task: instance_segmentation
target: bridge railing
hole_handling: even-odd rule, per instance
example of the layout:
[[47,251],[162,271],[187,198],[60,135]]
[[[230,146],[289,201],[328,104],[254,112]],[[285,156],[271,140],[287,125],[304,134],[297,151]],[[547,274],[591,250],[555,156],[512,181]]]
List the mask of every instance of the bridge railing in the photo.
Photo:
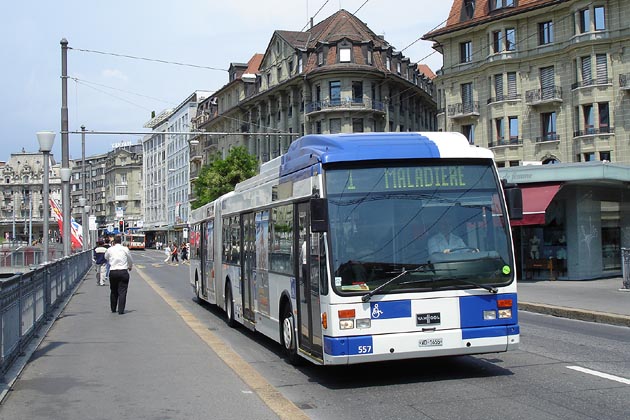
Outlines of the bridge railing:
[[16,358],[20,355],[41,326],[51,318],[53,313],[89,270],[92,265],[92,251],[87,251],[60,259],[27,272],[12,274],[7,274],[0,278],[0,376],[5,373]]

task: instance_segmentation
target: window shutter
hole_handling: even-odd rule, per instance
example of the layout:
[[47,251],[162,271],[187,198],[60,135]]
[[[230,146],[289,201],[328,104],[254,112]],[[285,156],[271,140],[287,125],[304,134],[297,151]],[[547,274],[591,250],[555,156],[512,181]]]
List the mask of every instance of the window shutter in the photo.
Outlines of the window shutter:
[[496,100],[499,101],[503,100],[504,93],[503,84],[503,74],[496,74],[494,77],[495,82],[495,86]]
[[598,84],[606,84],[608,79],[607,64],[607,54],[596,54],[596,75]]
[[544,100],[553,98],[554,92],[554,67],[553,66],[540,69],[541,93],[541,98]]
[[509,72],[508,74],[507,72],[508,93],[508,97],[511,99],[515,99],[517,95],[517,88],[516,73],[514,72]]
[[591,67],[591,56],[581,57],[582,80],[584,85],[590,85],[592,80]]

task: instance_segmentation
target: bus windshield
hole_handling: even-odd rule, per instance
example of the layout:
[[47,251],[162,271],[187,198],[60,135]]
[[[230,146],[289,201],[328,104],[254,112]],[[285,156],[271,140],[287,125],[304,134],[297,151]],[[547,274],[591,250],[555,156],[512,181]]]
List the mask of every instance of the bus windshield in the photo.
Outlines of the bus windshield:
[[333,288],[338,294],[362,293],[382,287],[377,293],[390,293],[458,289],[507,285],[512,281],[513,265],[505,208],[499,194],[500,185],[492,163],[469,163],[449,161],[443,164],[392,167],[346,168],[331,168],[326,171],[326,195],[328,199],[330,251],[333,268]]

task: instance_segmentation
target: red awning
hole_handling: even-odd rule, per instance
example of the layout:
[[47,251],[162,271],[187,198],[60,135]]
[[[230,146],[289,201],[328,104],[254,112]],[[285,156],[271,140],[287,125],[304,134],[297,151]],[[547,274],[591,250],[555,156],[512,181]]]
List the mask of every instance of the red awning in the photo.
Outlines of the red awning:
[[511,226],[536,225],[545,225],[545,213],[547,208],[563,184],[558,183],[556,184],[550,184],[525,186],[521,186],[523,206],[523,220],[511,220]]

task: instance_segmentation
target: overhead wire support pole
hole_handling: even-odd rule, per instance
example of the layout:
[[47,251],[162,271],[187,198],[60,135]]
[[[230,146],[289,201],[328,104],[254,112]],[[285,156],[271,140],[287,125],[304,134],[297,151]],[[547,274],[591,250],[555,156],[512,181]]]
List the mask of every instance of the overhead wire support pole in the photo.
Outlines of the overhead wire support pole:
[[62,156],[62,193],[63,243],[64,257],[71,255],[71,236],[70,193],[68,172],[70,172],[69,161],[68,115],[67,94],[67,61],[68,41],[64,38],[60,41],[61,47],[61,71],[62,93],[61,124],[61,128],[62,146],[61,150]]

